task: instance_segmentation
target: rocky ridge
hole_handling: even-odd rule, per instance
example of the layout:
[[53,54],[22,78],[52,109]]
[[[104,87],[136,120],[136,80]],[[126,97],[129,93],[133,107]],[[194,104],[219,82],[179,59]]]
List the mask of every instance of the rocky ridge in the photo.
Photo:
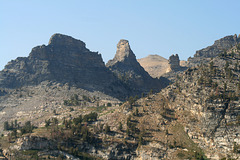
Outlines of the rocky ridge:
[[53,81],[63,83],[63,84],[68,83],[76,86],[90,91],[97,90],[111,95],[119,98],[123,98],[122,95],[130,92],[105,66],[103,61],[101,55],[96,52],[92,52],[88,49],[86,47],[85,43],[81,41],[65,35],[59,34],[55,34],[50,38],[48,46],[45,45],[34,47],[28,57],[20,57],[8,63],[5,67],[0,73],[0,87],[5,88],[16,88],[24,86],[33,85],[37,85],[44,81]]
[[240,42],[240,37],[235,34],[236,35],[233,35],[227,36],[215,41],[213,45],[207,47],[196,52],[193,58],[190,57],[188,60],[188,65],[191,66],[199,65],[202,63],[204,63],[209,62],[211,58],[218,56],[220,54],[225,52],[229,49],[236,45]]
[[240,42],[240,37],[235,34],[236,35],[233,35],[227,36],[215,41],[213,45],[206,48],[202,49],[198,51],[196,51],[196,55],[195,53],[194,57],[204,57],[208,58],[210,57],[214,57],[218,56],[218,54],[227,50],[231,48]]

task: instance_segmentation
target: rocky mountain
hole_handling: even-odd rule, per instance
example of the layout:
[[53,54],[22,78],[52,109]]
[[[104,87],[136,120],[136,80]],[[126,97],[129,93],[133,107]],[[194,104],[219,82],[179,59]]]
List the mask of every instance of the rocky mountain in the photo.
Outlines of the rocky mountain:
[[170,86],[165,90],[161,92],[169,101],[170,108],[176,111],[178,119],[185,128],[185,130],[189,137],[202,148],[209,159],[221,159],[225,157],[234,157],[235,160],[239,158],[240,140],[239,136],[240,130],[239,124],[240,113],[239,102],[240,104],[239,95],[239,67],[238,62],[240,59],[239,55],[240,51],[236,46],[226,51],[226,55],[213,58],[209,63],[200,65],[199,67],[194,67],[190,68],[183,74],[179,75],[177,80],[174,85]]
[[214,57],[218,56],[218,54],[227,50],[231,48],[240,42],[240,39],[236,34],[234,35],[227,36],[215,41],[213,45],[206,48],[202,49],[198,51],[196,51],[196,55],[195,53],[194,57],[205,57],[209,58],[210,57]]
[[138,61],[140,64],[149,74],[151,76],[154,78],[158,78],[165,73],[166,73],[168,68],[169,68],[168,61],[168,60],[158,55],[147,55],[149,56],[139,59],[138,60]]
[[208,61],[213,57],[215,57],[222,53],[226,52],[229,49],[236,45],[240,42],[240,37],[235,34],[236,35],[233,35],[227,36],[215,41],[214,44],[203,49],[196,51],[196,52],[193,58],[190,57],[188,60],[189,63],[188,64],[189,66],[193,66],[198,64],[203,63],[206,61]]
[[124,113],[130,113],[132,122],[135,122],[138,129],[146,134],[143,139],[148,142],[136,150],[136,157],[140,159],[214,159],[218,160],[223,159],[240,159],[240,139],[239,135],[240,131],[240,83],[239,85],[240,69],[239,63],[240,57],[240,50],[237,45],[226,51],[226,54],[214,58],[208,63],[193,67],[188,69],[177,76],[176,82],[161,91],[160,93],[138,100],[132,110],[129,111],[129,104],[123,105],[123,112],[116,112],[117,116],[113,115],[109,115],[108,119],[115,117],[116,121],[111,121],[111,126],[116,126],[118,121],[124,120]]
[[44,81],[52,81],[64,83],[68,83],[87,90],[91,91],[96,90],[110,94],[119,98],[129,92],[126,88],[112,73],[109,69],[106,68],[102,59],[101,55],[96,52],[93,52],[86,48],[85,43],[81,41],[65,35],[59,34],[54,34],[50,39],[48,45],[45,45],[34,47],[28,57],[20,57],[8,63],[5,67],[0,73],[0,87],[5,88],[16,88],[29,85],[37,85]]
[[[0,138],[0,154],[10,159],[112,159],[150,159],[183,160],[188,159],[199,160],[206,160],[211,159],[215,160],[232,159],[236,160],[240,158],[240,85],[239,81],[240,73],[240,48],[237,44],[224,52],[213,58],[200,57],[205,63],[193,66],[184,71],[178,71],[179,55],[172,55],[169,60],[170,74],[175,75],[175,81],[157,93],[149,92],[146,96],[139,99],[131,97],[126,102],[122,102],[97,90],[91,91],[77,87],[80,83],[73,83],[70,78],[67,84],[56,78],[41,81],[35,85],[24,84],[18,88],[0,88],[0,130],[3,134]],[[150,83],[157,83],[146,72],[139,64],[129,45],[128,41],[122,39],[118,44],[117,53],[113,60],[109,61],[107,65],[111,71],[105,67],[110,74],[119,79],[121,85],[137,93],[148,89]],[[26,58],[21,58],[8,64],[2,72],[1,82],[8,84],[4,79],[6,75],[15,77],[21,68],[23,59],[28,62],[32,54]],[[55,58],[51,58],[43,51],[34,53],[35,63],[42,62],[54,63]],[[54,73],[49,66],[45,68],[50,76]],[[26,69],[26,75],[36,75]],[[14,62],[17,66],[8,67]],[[41,69],[40,75],[46,71]],[[99,65],[104,69],[104,65]]]
[[129,86],[130,86],[131,90],[133,90],[139,93],[143,92],[147,92],[151,90],[152,89],[155,91],[160,91],[160,89],[164,87],[168,84],[168,80],[163,78],[159,79],[155,79],[150,76],[138,62],[135,55],[131,49],[128,41],[126,40],[120,40],[118,44],[117,45],[117,50],[115,56],[111,61],[110,59],[106,65],[112,72]]

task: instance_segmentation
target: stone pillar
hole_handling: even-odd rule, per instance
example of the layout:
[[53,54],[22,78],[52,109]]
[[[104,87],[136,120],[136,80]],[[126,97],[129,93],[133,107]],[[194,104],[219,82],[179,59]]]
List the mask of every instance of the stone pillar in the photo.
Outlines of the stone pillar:
[[171,55],[169,58],[168,62],[170,66],[170,69],[173,70],[178,70],[180,67],[180,62],[178,54],[174,55]]

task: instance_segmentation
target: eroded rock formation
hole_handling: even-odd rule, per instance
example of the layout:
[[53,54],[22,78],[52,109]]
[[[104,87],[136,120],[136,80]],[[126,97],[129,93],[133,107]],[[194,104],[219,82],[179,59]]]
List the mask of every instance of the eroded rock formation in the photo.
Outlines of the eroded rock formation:
[[172,55],[169,57],[169,61],[168,62],[170,66],[170,69],[174,71],[174,70],[178,70],[180,67],[180,62],[178,54],[174,54],[176,55]]
[[164,79],[158,80],[160,79],[153,79],[144,69],[138,62],[135,55],[131,49],[128,41],[126,40],[120,40],[117,46],[116,56],[105,65],[126,84],[133,90],[139,93],[143,92],[147,92],[152,89],[156,91],[160,91],[163,87],[167,85],[168,81],[168,80]]

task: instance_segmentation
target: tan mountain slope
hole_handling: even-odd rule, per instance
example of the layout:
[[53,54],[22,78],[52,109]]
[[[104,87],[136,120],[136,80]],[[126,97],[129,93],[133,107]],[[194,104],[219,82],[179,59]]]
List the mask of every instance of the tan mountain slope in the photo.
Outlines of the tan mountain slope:
[[[170,65],[168,59],[166,59],[156,54],[154,55],[148,55],[148,56],[144,58],[138,59],[138,61],[143,68],[154,78],[158,78],[164,74],[170,71]],[[186,67],[186,61],[180,61],[180,66],[185,67]]]
[[155,54],[156,55],[150,55],[144,58],[138,59],[138,61],[143,68],[154,78],[160,77],[162,74],[166,73],[166,72],[169,67],[168,60],[160,56]]

